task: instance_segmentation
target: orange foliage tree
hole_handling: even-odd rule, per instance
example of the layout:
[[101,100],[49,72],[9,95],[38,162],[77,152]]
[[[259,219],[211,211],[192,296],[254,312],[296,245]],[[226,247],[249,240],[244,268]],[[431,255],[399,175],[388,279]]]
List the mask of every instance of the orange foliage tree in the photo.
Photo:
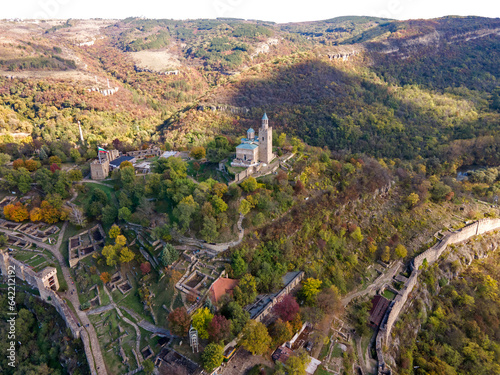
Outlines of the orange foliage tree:
[[29,214],[27,209],[24,205],[19,202],[15,203],[17,204],[10,204],[5,206],[4,209],[4,214],[7,219],[10,220],[17,222],[21,222],[28,219],[29,218]]
[[18,159],[13,162],[13,168],[17,170],[22,167],[25,167],[25,163],[23,159]]
[[37,207],[34,207],[30,212],[30,219],[32,222],[41,221],[43,218],[41,209]]

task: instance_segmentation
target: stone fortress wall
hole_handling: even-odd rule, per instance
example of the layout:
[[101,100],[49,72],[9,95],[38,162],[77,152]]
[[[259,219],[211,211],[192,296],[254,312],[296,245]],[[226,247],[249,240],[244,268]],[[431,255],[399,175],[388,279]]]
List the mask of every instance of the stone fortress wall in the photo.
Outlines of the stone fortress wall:
[[392,328],[405,304],[409,295],[417,283],[420,272],[420,268],[426,259],[429,265],[436,262],[446,249],[448,245],[459,243],[469,239],[474,236],[500,229],[500,219],[482,219],[446,235],[436,244],[413,259],[411,266],[412,272],[401,291],[392,303],[385,317],[376,339],[376,348],[378,363],[378,374],[390,374],[391,370],[386,367],[382,349],[383,340],[387,344],[389,343],[390,335]]
[[20,261],[10,256],[6,250],[0,250],[0,270],[3,276],[8,274],[9,266],[15,266],[15,276],[20,279],[26,282],[32,287],[40,292],[40,298],[46,302],[54,306],[66,323],[75,338],[80,338],[80,328],[70,309],[65,302],[54,290],[49,287],[48,277],[53,276],[56,281],[56,288],[60,287],[57,281],[56,269],[52,267],[45,268],[45,269],[38,273],[34,271],[28,266]]

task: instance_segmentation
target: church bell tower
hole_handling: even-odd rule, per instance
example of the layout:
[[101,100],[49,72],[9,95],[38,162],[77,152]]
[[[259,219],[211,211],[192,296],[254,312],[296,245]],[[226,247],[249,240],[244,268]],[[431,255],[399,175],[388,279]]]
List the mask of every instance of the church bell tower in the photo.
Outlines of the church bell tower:
[[259,146],[259,161],[263,163],[269,164],[273,159],[272,148],[272,127],[269,127],[268,118],[266,112],[262,119],[262,123],[259,132],[258,142]]

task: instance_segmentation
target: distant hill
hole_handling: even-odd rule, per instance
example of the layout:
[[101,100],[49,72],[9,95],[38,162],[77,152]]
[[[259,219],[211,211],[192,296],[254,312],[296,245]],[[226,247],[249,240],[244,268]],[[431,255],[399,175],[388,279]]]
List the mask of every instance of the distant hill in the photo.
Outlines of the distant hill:
[[[118,136],[121,141],[133,143],[165,141],[181,146],[201,144],[220,131],[235,136],[267,110],[276,129],[304,138],[308,143],[338,151],[364,152],[381,157],[413,158],[441,155],[464,140],[497,135],[500,104],[498,78],[500,20],[475,17],[447,17],[438,19],[400,21],[370,17],[341,17],[321,21],[281,24],[271,22],[230,19],[176,21],[132,18],[121,20],[83,20],[28,22],[1,22],[0,59],[0,88],[1,122],[13,132],[32,129],[33,136],[49,140],[64,139],[73,142],[78,138],[77,121],[81,122],[85,134],[91,142],[110,142]],[[212,113],[199,112],[200,106],[220,108]]]

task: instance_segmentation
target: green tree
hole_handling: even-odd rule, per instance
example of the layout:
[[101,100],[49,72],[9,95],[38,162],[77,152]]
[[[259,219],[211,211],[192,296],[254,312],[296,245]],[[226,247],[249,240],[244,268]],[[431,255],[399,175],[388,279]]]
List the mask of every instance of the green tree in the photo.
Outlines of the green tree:
[[0,153],[0,166],[3,166],[7,164],[11,160],[11,156],[7,154],[3,153]]
[[205,216],[203,220],[203,227],[200,233],[203,239],[207,241],[207,242],[211,242],[215,240],[218,236],[219,235],[217,229],[217,223],[216,219],[210,216]]
[[199,337],[203,339],[208,339],[209,336],[208,331],[208,326],[214,316],[207,307],[199,308],[196,312],[192,317],[192,325],[198,332]]
[[243,259],[239,253],[237,253],[233,256],[231,264],[233,271],[234,275],[236,278],[240,278],[247,270],[247,264],[244,259]]
[[135,178],[135,171],[133,166],[125,166],[124,168],[120,168],[120,179],[122,183],[125,187],[130,185],[134,182]]
[[106,205],[102,210],[102,221],[103,223],[108,225],[112,223],[116,220],[117,216],[117,208],[111,205]]
[[360,243],[362,242],[364,237],[363,236],[359,227],[357,227],[350,235],[356,242]]
[[163,249],[160,257],[163,264],[166,267],[170,265],[176,261],[179,257],[179,253],[178,252],[173,245],[169,244],[166,244]]
[[142,362],[143,370],[146,375],[152,375],[154,372],[154,364],[152,360],[148,359]]
[[224,358],[223,351],[223,347],[215,343],[209,343],[205,348],[202,354],[202,360],[204,369],[209,373],[210,373],[215,369],[221,365]]
[[70,180],[70,181],[75,182],[81,181],[83,178],[83,176],[81,170],[77,169],[73,169],[69,171],[68,176]]
[[70,156],[76,164],[80,162],[82,158],[80,153],[77,148],[72,148],[70,151]]
[[217,214],[224,212],[227,210],[228,206],[224,201],[223,199],[217,196],[214,196],[212,199],[212,205],[214,208]]
[[235,288],[233,292],[234,298],[242,307],[247,305],[253,302],[257,296],[257,286],[256,281],[254,276],[250,274],[243,275],[243,277]]
[[180,202],[174,210],[174,214],[177,218],[181,226],[183,233],[189,228],[192,218],[192,216],[200,206],[193,199],[192,195],[189,195],[181,200]]
[[243,329],[241,335],[242,337],[240,342],[245,349],[249,351],[254,355],[260,355],[264,354],[268,350],[272,340],[265,325],[263,323],[253,320],[249,320]]
[[118,217],[120,220],[127,221],[127,222],[130,220],[132,213],[129,208],[125,207],[123,207],[118,210]]
[[18,169],[16,178],[17,180],[17,187],[22,194],[26,194],[27,192],[31,190],[31,183],[33,182],[31,176],[29,172],[26,168],[20,168]]
[[235,301],[231,301],[231,302],[221,308],[221,312],[226,318],[231,320],[231,330],[234,336],[240,333],[250,317],[249,313],[245,310]]

